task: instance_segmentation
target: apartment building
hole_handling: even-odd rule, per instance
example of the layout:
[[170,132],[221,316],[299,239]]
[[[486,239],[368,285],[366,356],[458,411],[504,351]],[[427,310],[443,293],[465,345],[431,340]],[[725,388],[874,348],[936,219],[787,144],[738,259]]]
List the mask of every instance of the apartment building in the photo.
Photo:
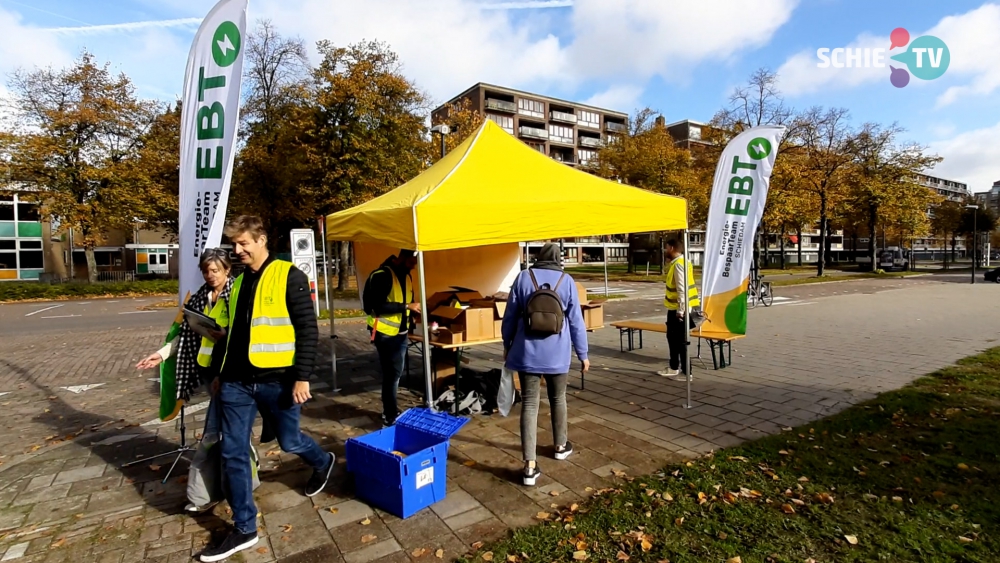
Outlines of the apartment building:
[[[59,225],[50,223],[42,217],[39,203],[29,196],[34,188],[22,184],[0,187],[0,281],[28,281],[54,279],[87,279],[87,261],[80,233],[60,232]],[[103,233],[101,246],[94,248],[99,280],[120,281],[144,274],[156,274],[177,277],[177,245],[165,229],[148,229],[139,224],[130,232],[114,230]]]
[[[707,137],[709,125],[701,122],[690,120],[682,120],[665,126],[668,132],[674,140],[676,146],[689,150],[696,150],[710,145],[710,143],[703,138]],[[662,118],[658,118],[658,122],[662,124]]]
[[923,174],[916,174],[916,183],[929,189],[950,201],[961,202],[965,201],[972,196],[967,184]]
[[990,209],[995,215],[1000,216],[1000,179],[994,183],[989,191],[975,194],[976,202],[988,209]]
[[606,142],[613,141],[616,136],[627,133],[628,114],[620,112],[485,83],[478,83],[432,111],[431,116],[432,125],[447,120],[448,113],[454,105],[464,99],[469,101],[471,109],[483,114],[534,149],[568,165],[586,165],[596,157],[597,152]]

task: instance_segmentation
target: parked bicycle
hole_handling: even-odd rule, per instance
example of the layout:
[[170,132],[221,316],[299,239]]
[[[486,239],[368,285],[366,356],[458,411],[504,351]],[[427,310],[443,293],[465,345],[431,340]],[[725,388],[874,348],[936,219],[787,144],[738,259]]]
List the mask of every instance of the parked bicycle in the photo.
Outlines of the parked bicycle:
[[771,282],[763,281],[763,275],[755,278],[751,278],[748,289],[748,304],[749,308],[755,308],[758,302],[763,303],[765,307],[769,307],[773,302],[773,294]]

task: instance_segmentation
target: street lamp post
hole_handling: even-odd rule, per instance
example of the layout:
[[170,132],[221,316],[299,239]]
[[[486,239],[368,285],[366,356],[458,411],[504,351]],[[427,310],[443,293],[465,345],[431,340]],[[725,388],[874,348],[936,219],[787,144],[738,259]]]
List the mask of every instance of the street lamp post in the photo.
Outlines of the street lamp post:
[[976,284],[976,271],[978,248],[978,241],[977,222],[979,205],[974,204],[964,206],[967,209],[972,209],[974,214],[974,223],[973,252],[971,275],[971,283]]
[[445,138],[450,132],[450,128],[447,124],[443,124],[432,127],[431,132],[439,134],[440,138],[441,158],[444,158],[446,154],[446,143]]

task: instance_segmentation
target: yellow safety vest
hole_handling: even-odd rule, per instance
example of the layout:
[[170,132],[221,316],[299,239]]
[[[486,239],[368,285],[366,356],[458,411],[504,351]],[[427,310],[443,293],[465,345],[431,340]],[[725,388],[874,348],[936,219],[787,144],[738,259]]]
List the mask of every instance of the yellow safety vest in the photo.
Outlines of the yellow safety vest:
[[[206,305],[204,313],[215,320],[220,327],[225,328],[229,327],[229,318],[228,307],[225,299],[219,298],[214,306]],[[214,347],[214,340],[203,336],[198,353],[197,360],[198,365],[206,368],[210,366]]]
[[[409,317],[411,311],[407,309],[402,313],[376,317],[368,314],[367,321],[367,326],[386,336],[392,337],[398,335],[403,324],[404,316]],[[392,278],[392,288],[387,300],[388,303],[408,304],[413,302],[412,277],[407,281],[405,300],[401,285],[393,270],[387,267],[381,267],[370,274],[368,279],[369,283],[374,275],[380,272],[387,272]]]
[[[295,344],[295,332],[288,312],[286,300],[288,275],[292,265],[291,261],[275,260],[266,267],[257,283],[251,320],[248,358],[252,366],[260,368],[276,368],[289,367],[294,364]],[[235,280],[231,293],[230,301],[233,305],[228,310],[229,328],[234,325],[239,294],[244,275],[242,274]]]
[[679,304],[678,287],[675,279],[675,265],[679,262],[685,269],[687,280],[687,295],[689,308],[700,307],[700,301],[697,289],[695,285],[693,270],[687,267],[682,255],[670,262],[666,275],[666,291],[664,305],[669,310],[679,310]]

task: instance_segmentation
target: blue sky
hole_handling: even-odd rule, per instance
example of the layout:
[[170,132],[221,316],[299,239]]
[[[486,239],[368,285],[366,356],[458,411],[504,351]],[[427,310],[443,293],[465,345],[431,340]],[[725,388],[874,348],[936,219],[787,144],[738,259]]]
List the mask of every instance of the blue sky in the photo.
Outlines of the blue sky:
[[[968,183],[974,191],[987,190],[1000,175],[1000,1],[953,1],[759,0],[703,0],[697,3],[656,0],[333,0],[251,0],[250,19],[269,18],[283,34],[301,37],[311,45],[320,38],[343,44],[369,38],[388,42],[400,55],[406,73],[438,103],[478,81],[485,81],[629,111],[648,105],[662,112],[669,122],[687,118],[706,121],[724,104],[733,89],[759,66],[778,71],[786,101],[791,107],[841,106],[849,109],[857,126],[866,121],[897,122],[908,130],[903,139],[925,145],[945,158],[935,174]],[[211,8],[214,0],[0,0],[0,71],[6,74],[18,67],[67,65],[85,48],[132,77],[144,96],[170,101],[180,94],[187,51],[199,18]],[[816,48],[855,46],[887,47],[890,30],[902,26],[914,37],[935,34],[948,44],[953,59],[946,75],[934,81],[915,80],[900,90],[888,83],[889,69],[817,69]]]

